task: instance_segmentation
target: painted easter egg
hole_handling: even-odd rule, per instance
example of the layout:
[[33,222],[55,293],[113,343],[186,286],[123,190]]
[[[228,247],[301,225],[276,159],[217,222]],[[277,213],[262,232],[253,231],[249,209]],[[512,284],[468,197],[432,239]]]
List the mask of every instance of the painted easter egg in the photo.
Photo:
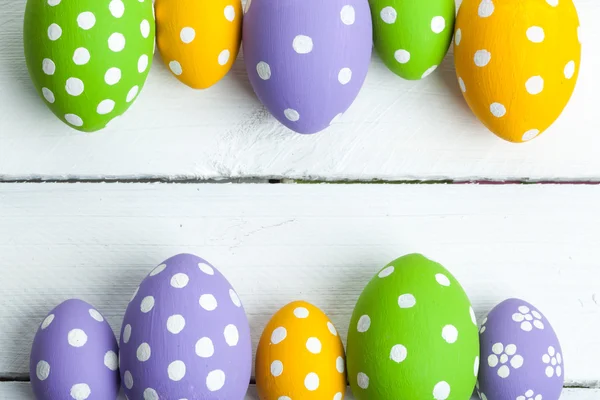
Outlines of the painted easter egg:
[[559,341],[550,323],[536,307],[522,300],[513,298],[504,301],[496,306],[484,320],[480,332],[480,351],[482,359],[477,386],[481,399],[490,400],[514,399],[519,400],[559,400],[564,382],[564,362]]
[[155,4],[157,27],[157,43],[163,61],[174,75],[183,83],[195,89],[202,89],[210,87],[223,78],[231,68],[237,56],[240,46],[243,14],[240,0],[226,0],[222,1],[204,0],[156,0]]
[[316,133],[325,129],[333,122],[338,120],[354,101],[365,80],[370,60],[372,43],[372,22],[367,0],[308,0],[302,1],[254,0],[248,1],[243,30],[243,45],[245,62],[250,81],[259,99],[276,119],[292,130],[304,134]]
[[35,335],[30,357],[30,371],[31,383],[35,397],[39,400],[97,400],[116,399],[119,390],[118,351],[117,342],[113,331],[100,312],[82,300],[72,299],[64,302],[56,307],[46,316]]
[[487,128],[502,139],[515,143],[530,141],[547,130],[561,114],[569,101],[574,90],[580,69],[581,49],[579,38],[579,19],[572,0],[533,0],[523,1],[463,0],[457,17],[455,39],[455,62],[459,86],[470,108]]
[[285,306],[273,316],[264,330],[258,346],[256,358],[256,382],[260,400],[312,399],[317,400],[340,400],[344,398],[346,384],[344,347],[336,329],[327,316],[318,307],[303,301],[296,301]]
[[348,378],[356,400],[379,400],[402,399],[468,400],[474,390],[479,363],[478,329],[474,312],[467,295],[457,280],[441,265],[419,254],[410,254],[392,261],[371,280],[360,295],[352,315],[348,334],[347,351]]
[[52,112],[61,120],[77,130],[90,132],[102,129],[112,120],[126,111],[141,91],[151,65],[154,45],[154,23],[152,2],[148,0],[113,0],[100,2],[48,0],[28,0],[24,20],[24,39],[25,55],[29,73],[36,89]]
[[206,260],[190,254],[181,254],[170,258],[152,270],[141,283],[128,306],[123,320],[120,343],[121,375],[125,394],[131,399],[174,399],[243,400],[250,380],[252,351],[249,324],[242,304],[237,294],[224,276]]
[[455,0],[425,0],[415,1],[393,0],[370,0],[374,32],[374,41],[376,49],[386,66],[396,74],[405,79],[414,80],[425,78],[435,71],[444,58],[449,48],[454,31],[455,11]]

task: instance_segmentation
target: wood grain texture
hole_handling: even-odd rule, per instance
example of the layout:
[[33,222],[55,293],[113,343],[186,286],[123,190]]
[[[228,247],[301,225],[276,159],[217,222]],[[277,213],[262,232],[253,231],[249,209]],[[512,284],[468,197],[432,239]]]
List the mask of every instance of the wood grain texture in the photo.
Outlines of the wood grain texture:
[[543,136],[526,145],[515,145],[501,141],[483,127],[469,110],[458,88],[451,53],[433,76],[421,82],[405,82],[387,70],[375,55],[366,83],[357,100],[339,124],[317,135],[303,136],[284,129],[262,107],[250,87],[242,60],[238,59],[231,73],[217,85],[207,91],[194,91],[179,83],[165,68],[157,55],[147,84],[138,101],[113,128],[90,135],[71,130],[55,118],[35,93],[26,70],[22,47],[22,23],[25,0],[0,0],[0,166],[0,180],[39,179],[86,179],[125,178],[194,179],[278,178],[335,180],[476,179],[507,180],[600,180],[600,135],[596,107],[600,84],[597,73],[600,68],[600,53],[597,49],[600,42],[600,3],[596,0],[575,0],[581,19],[584,50],[580,79],[571,102],[558,122]]
[[[20,382],[0,382],[0,397],[4,400],[34,400],[33,394],[28,383]],[[561,400],[597,400],[600,396],[600,390],[590,389],[565,389],[561,397]],[[245,400],[259,400],[255,387],[252,385],[249,389],[247,394]],[[355,400],[349,389],[345,398],[347,400]],[[118,400],[125,400],[125,396],[121,395]],[[471,400],[479,400],[477,396],[473,396]]]
[[242,185],[97,184],[1,184],[0,189],[0,333],[0,375],[27,374],[29,346],[40,321],[53,306],[70,297],[81,297],[102,311],[115,330],[119,330],[126,305],[139,282],[158,263],[179,252],[192,252],[209,260],[225,274],[237,290],[248,312],[254,346],[271,315],[290,301],[302,298],[324,309],[345,339],[351,314],[357,298],[369,279],[388,262],[410,252],[421,252],[445,265],[460,281],[471,298],[479,321],[497,303],[509,297],[521,297],[539,307],[550,319],[561,340],[566,361],[566,384],[570,386],[600,387],[600,371],[596,360],[600,359],[600,298],[599,287],[600,186],[540,185]]

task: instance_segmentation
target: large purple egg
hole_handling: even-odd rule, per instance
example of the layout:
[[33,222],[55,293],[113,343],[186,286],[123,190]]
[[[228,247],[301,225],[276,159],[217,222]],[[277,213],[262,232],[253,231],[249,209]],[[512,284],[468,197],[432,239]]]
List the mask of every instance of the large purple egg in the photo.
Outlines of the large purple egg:
[[240,299],[225,277],[204,259],[188,254],[180,254],[165,261],[154,269],[141,283],[128,306],[124,318],[121,333],[120,369],[125,394],[132,400],[184,399],[193,400],[243,400],[250,381],[252,352],[249,324]]
[[252,0],[248,0],[243,27],[243,45],[244,57],[250,81],[259,99],[279,122],[296,132],[308,134],[319,132],[326,128],[349,108],[358,94],[366,77],[372,51],[372,22],[368,0]]
[[35,397],[39,400],[103,400],[116,399],[119,389],[118,356],[118,346],[112,329],[99,312],[91,305],[81,300],[71,299],[60,304],[46,316],[35,335],[30,358],[30,371],[31,383]]
[[564,381],[564,363],[562,351],[557,337],[550,323],[538,309],[523,300],[515,299],[508,299],[498,305],[489,313],[480,330],[480,347],[481,359],[478,382],[478,391],[482,400],[558,400],[561,394]]

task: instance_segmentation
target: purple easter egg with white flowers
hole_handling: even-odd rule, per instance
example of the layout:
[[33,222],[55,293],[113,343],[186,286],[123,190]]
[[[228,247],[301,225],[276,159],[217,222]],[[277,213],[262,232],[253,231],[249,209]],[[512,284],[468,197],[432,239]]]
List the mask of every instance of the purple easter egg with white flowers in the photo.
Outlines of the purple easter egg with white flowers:
[[33,342],[30,358],[30,373],[32,389],[37,400],[101,400],[116,399],[119,391],[118,348],[115,336],[111,328],[102,315],[94,307],[82,300],[72,299],[64,302],[53,309],[45,318],[38,329]]
[[491,310],[480,329],[480,349],[481,359],[477,389],[482,400],[558,400],[562,391],[564,380],[564,361],[562,351],[556,334],[551,325],[539,309],[525,301],[513,298],[504,301]]
[[272,0],[248,0],[243,27],[243,53],[250,81],[257,96],[275,118],[288,128],[298,133],[309,134],[320,132],[339,119],[355,100],[366,78],[372,51],[372,24],[370,8],[367,0],[290,0],[286,1]]
[[206,260],[191,254],[180,254],[168,259],[152,270],[142,282],[128,305],[123,321],[120,339],[120,367],[123,389],[129,400],[185,399],[190,400],[243,400],[250,382],[252,353],[250,331],[248,320],[238,295],[224,276]]

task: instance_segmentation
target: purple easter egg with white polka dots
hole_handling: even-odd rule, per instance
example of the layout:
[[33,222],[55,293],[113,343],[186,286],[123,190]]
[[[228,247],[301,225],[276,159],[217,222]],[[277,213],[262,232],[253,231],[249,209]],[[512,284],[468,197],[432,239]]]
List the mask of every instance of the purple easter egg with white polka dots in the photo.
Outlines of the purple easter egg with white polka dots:
[[269,0],[248,0],[243,28],[243,45],[244,57],[250,81],[258,97],[275,118],[290,129],[299,133],[310,134],[319,132],[340,119],[356,98],[366,78],[372,50],[372,22],[368,0],[293,0],[289,1]]
[[123,321],[120,340],[120,367],[123,389],[130,400],[184,399],[191,400],[243,400],[250,381],[252,355],[250,331],[248,320],[238,295],[224,276],[206,260],[191,254],[180,254],[168,259],[152,270],[142,282],[128,305]]
[[562,391],[564,380],[564,361],[562,351],[556,334],[549,322],[539,309],[522,300],[513,298],[500,303],[490,312],[480,328],[480,345],[481,361],[477,389],[482,400],[558,400]]
[[102,315],[91,305],[81,300],[71,299],[60,304],[47,315],[41,324],[34,338],[30,359],[30,371],[31,383],[35,397],[39,400],[101,400],[116,399],[119,390],[118,349],[116,338],[111,328]]

